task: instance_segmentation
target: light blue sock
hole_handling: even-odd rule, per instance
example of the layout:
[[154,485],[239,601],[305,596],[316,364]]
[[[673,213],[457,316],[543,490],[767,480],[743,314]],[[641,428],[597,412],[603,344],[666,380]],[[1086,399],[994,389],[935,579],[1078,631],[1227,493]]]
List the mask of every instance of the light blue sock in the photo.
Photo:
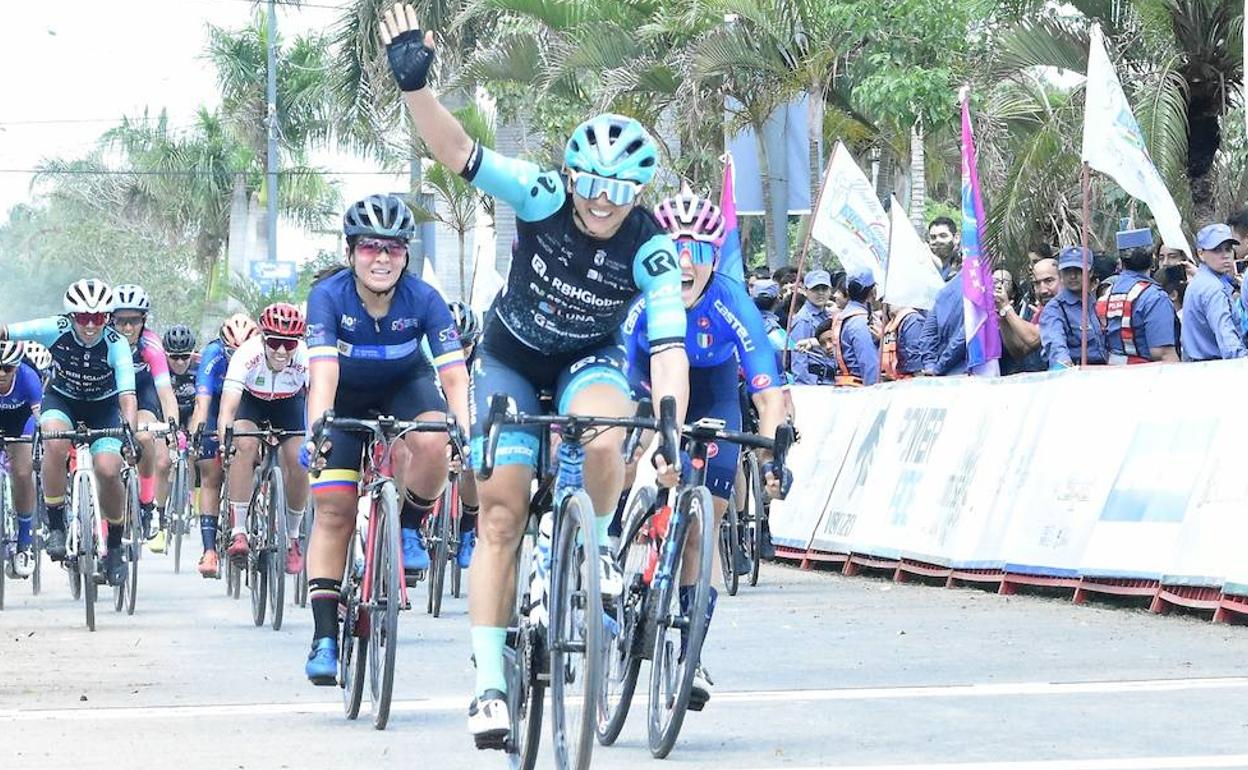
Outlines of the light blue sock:
[[471,630],[472,647],[476,666],[476,695],[481,696],[488,690],[497,690],[504,693],[508,690],[503,664],[507,630],[501,627],[473,626]]
[[605,515],[597,515],[595,519],[597,534],[597,542],[600,547],[608,545],[609,541],[609,534],[610,526],[614,516],[614,511]]

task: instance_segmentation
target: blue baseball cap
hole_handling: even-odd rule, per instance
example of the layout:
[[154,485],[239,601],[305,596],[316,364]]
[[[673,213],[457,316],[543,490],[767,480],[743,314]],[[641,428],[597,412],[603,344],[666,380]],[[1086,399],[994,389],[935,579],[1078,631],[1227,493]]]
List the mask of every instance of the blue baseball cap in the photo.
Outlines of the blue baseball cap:
[[826,270],[818,269],[807,272],[804,279],[804,285],[807,289],[822,285],[832,287],[830,274]]
[[760,279],[755,281],[750,290],[751,297],[756,298],[778,298],[780,291],[778,283],[771,279]]
[[1238,245],[1239,243],[1229,225],[1221,223],[1215,223],[1204,226],[1198,233],[1196,238],[1198,248],[1204,250],[1212,250],[1217,248],[1228,241]]
[[1071,246],[1062,249],[1059,254],[1058,261],[1059,270],[1073,268],[1083,269],[1085,257],[1086,256],[1088,266],[1091,267],[1093,260],[1092,254],[1087,250],[1081,247]]
[[850,285],[856,285],[862,289],[870,288],[875,286],[875,279],[872,270],[860,270],[848,275],[847,283]]

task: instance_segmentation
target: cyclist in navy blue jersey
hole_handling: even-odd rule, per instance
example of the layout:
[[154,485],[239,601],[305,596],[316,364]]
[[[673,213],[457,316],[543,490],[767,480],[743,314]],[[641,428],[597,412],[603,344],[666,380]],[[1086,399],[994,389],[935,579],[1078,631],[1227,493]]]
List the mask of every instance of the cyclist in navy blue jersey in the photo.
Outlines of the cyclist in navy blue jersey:
[[[434,54],[432,33],[421,32],[411,5],[396,5],[384,15],[381,32],[388,60],[418,134],[439,162],[485,192],[509,204],[516,212],[517,238],[505,287],[490,309],[472,373],[471,398],[474,419],[484,421],[492,394],[507,393],[521,412],[539,412],[541,392],[552,391],[557,412],[628,417],[633,413],[619,332],[632,300],[645,294],[655,398],[675,396],[682,417],[688,392],[688,362],[684,350],[685,320],[680,298],[680,272],[672,242],[647,209],[637,206],[639,193],[657,171],[659,151],[637,120],[607,113],[578,125],[566,145],[562,170],[544,170],[534,164],[501,156],[474,141],[426,85]],[[516,552],[528,506],[540,438],[538,429],[513,427],[501,430],[493,476],[479,484],[481,502],[477,542],[470,572],[469,608],[477,680],[467,722],[478,748],[503,748],[509,727],[503,659],[507,623],[514,607]],[[599,517],[599,541],[606,543],[606,531],[623,484],[622,430],[605,431],[586,446],[585,486]],[[604,594],[619,594],[623,579],[608,550],[598,560]],[[471,458],[479,468],[484,437],[481,421],[472,425]],[[664,477],[674,477],[676,469],[659,462]]]
[[[42,396],[42,384],[39,373],[34,366],[24,360],[26,342],[0,341],[0,432],[7,440],[32,435],[38,417]],[[35,490],[31,445],[14,443],[3,447],[9,459],[9,474],[13,507],[17,524],[16,551],[6,563],[11,577],[26,578],[32,574],[35,566],[34,531]]]
[[[758,435],[771,437],[788,416],[781,388],[785,384],[762,316],[742,283],[714,269],[725,225],[719,207],[704,198],[687,193],[661,202],[655,209],[656,217],[676,240],[682,281],[682,300],[687,312],[687,331],[685,347],[688,352],[690,397],[687,420],[691,422],[707,417],[723,420],[728,430],[741,431],[742,412],[738,389],[739,371],[743,370],[746,388],[759,412]],[[716,532],[727,508],[738,473],[740,450],[736,444],[712,442],[707,451],[706,483],[714,502],[714,525]],[[651,385],[645,299],[638,299],[624,325],[630,377],[637,399],[650,399]],[[695,531],[686,542],[679,597],[686,612],[698,577],[700,541]],[[791,479],[778,480],[772,472],[769,453],[760,451],[768,493],[783,498]],[[700,663],[695,673],[692,699],[699,709],[710,698],[711,682]],[[708,616],[714,613],[717,592],[712,588]],[[748,565],[737,565],[742,573]]]

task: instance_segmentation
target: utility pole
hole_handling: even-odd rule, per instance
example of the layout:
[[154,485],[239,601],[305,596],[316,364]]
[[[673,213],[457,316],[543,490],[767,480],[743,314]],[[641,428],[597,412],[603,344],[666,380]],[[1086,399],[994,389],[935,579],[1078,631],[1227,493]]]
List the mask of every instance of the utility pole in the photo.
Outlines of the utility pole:
[[267,260],[271,263],[276,263],[277,245],[278,178],[276,80],[276,49],[277,25],[275,0],[268,0],[267,63],[267,144],[266,162],[267,180]]

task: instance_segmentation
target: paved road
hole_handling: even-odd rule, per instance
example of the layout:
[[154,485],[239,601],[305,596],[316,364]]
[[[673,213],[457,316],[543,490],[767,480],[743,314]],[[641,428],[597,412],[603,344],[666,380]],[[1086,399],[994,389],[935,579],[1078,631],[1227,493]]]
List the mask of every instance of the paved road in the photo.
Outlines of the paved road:
[[[761,586],[721,600],[706,658],[719,690],[706,712],[691,715],[669,765],[716,769],[933,767],[1049,770],[1248,767],[1248,630],[1186,618],[1159,618],[1140,611],[1074,606],[1065,601],[886,583],[768,565]],[[53,572],[42,597],[30,597],[28,586],[9,584],[7,609],[0,613],[0,768],[334,768],[436,767],[440,770],[505,766],[499,754],[475,752],[465,729],[465,710],[472,681],[464,601],[450,599],[440,620],[413,612],[403,617],[395,712],[385,732],[342,719],[338,689],[310,687],[301,669],[311,626],[310,613],[291,607],[282,632],[252,627],[247,602],[226,599],[221,583],[173,573],[169,559],[145,558],[138,613],[128,618],[102,606],[96,634],[89,634],[60,574]],[[594,766],[606,769],[649,766],[642,712],[635,712],[616,747],[596,751]]]

